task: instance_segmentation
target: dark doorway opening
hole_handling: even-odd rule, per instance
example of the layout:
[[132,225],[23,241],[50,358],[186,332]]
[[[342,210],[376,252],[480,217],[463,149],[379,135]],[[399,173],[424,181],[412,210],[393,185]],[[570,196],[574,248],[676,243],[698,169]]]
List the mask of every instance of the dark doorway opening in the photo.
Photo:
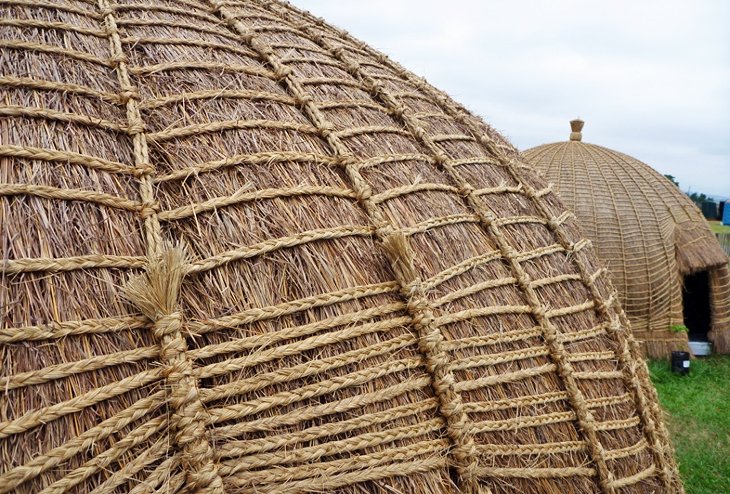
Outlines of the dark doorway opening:
[[685,324],[689,330],[688,335],[690,341],[700,341],[704,342],[708,341],[708,333],[711,327],[711,307],[710,302],[711,294],[710,290],[709,273],[706,271],[701,271],[684,277],[683,298],[683,313]]

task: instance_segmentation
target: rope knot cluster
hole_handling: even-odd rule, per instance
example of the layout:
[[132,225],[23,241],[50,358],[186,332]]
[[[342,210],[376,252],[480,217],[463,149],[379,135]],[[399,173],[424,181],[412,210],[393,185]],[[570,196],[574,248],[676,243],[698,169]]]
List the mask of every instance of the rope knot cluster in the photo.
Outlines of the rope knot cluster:
[[134,167],[132,173],[136,178],[140,178],[146,175],[150,175],[155,173],[155,168],[151,164],[147,163],[146,164],[142,164]]
[[360,68],[360,66],[357,62],[348,61],[344,63],[344,64],[346,71],[352,75],[357,75],[358,72]]
[[127,127],[127,133],[132,136],[141,134],[145,133],[146,128],[145,123],[140,119],[136,119],[138,120],[130,121]]
[[119,99],[121,104],[126,104],[132,99],[139,100],[140,96],[137,88],[133,86],[123,91],[119,92]]
[[160,340],[174,336],[181,331],[182,325],[182,314],[178,311],[176,311],[171,313],[162,315],[156,320],[153,329],[154,336]]
[[458,190],[458,194],[463,197],[469,196],[469,195],[473,194],[475,190],[474,187],[468,184],[463,184]]
[[281,64],[277,64],[274,70],[274,74],[276,81],[280,82],[281,81],[292,75],[293,72],[291,68]]
[[159,213],[160,209],[160,204],[156,201],[151,203],[141,203],[139,210],[139,214],[142,219],[146,219]]
[[299,95],[295,98],[296,105],[299,107],[304,107],[313,103],[314,101],[312,96],[308,93],[304,93]]
[[128,62],[128,58],[126,55],[122,54],[115,54],[115,55],[110,56],[109,61],[114,67],[118,68],[120,65],[125,64]]
[[406,106],[401,102],[396,103],[398,104],[393,105],[393,107],[389,109],[389,113],[394,116],[398,118],[403,118],[407,111],[407,110]]
[[332,123],[328,122],[324,122],[319,126],[318,127],[318,132],[321,137],[325,139],[326,139],[336,131],[335,127]]
[[355,155],[351,153],[342,153],[336,157],[336,165],[343,167],[354,165],[358,163],[358,161]]

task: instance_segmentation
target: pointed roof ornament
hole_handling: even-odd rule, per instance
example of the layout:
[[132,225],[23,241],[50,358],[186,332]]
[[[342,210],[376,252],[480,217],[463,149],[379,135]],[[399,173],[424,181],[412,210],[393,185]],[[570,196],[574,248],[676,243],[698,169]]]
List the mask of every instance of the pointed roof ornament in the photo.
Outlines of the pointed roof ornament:
[[571,129],[572,131],[570,135],[570,141],[582,141],[582,129],[584,125],[584,121],[580,119],[575,119],[570,121]]

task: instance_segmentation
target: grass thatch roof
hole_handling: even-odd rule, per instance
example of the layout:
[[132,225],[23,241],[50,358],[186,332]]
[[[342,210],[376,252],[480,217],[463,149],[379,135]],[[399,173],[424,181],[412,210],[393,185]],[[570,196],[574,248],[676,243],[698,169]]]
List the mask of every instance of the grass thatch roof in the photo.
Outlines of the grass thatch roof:
[[0,293],[0,492],[408,492],[638,493],[682,491],[655,397],[606,276],[561,203],[543,181],[516,160],[515,150],[490,128],[435,89],[364,44],[302,12],[276,2],[173,1],[147,2],[0,0],[0,94],[0,251],[2,255]]
[[[714,270],[727,271],[728,259],[699,209],[676,185],[649,166],[630,156],[581,140],[582,121],[572,121],[573,130],[569,141],[542,145],[526,150],[523,155],[554,185],[561,198],[577,216],[584,234],[593,241],[598,256],[609,268],[636,336],[657,347],[648,352],[658,357],[686,342],[686,334],[669,330],[673,325],[682,325],[682,282],[685,275],[699,271]],[[717,282],[713,287],[716,307],[715,332],[730,331],[728,285],[718,282],[722,276],[714,276]]]

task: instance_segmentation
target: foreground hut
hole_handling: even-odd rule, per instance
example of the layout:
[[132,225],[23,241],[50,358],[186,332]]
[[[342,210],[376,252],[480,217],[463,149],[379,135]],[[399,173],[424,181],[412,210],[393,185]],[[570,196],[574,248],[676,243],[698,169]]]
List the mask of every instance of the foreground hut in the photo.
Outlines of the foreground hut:
[[728,273],[728,259],[697,206],[673,183],[647,165],[627,155],[596,145],[582,142],[582,121],[574,119],[569,141],[543,145],[524,151],[524,157],[552,183],[567,207],[575,212],[585,235],[592,240],[598,256],[609,268],[636,338],[644,343],[647,354],[653,357],[667,356],[672,350],[687,350],[688,341],[713,342],[715,352],[730,353],[730,277]]
[[682,491],[654,393],[606,276],[562,204],[502,137],[440,92],[351,36],[287,5],[270,1],[64,2],[2,0],[0,91],[0,248],[2,253],[0,295],[0,492],[118,492],[293,493],[302,492],[437,493],[666,493]]

